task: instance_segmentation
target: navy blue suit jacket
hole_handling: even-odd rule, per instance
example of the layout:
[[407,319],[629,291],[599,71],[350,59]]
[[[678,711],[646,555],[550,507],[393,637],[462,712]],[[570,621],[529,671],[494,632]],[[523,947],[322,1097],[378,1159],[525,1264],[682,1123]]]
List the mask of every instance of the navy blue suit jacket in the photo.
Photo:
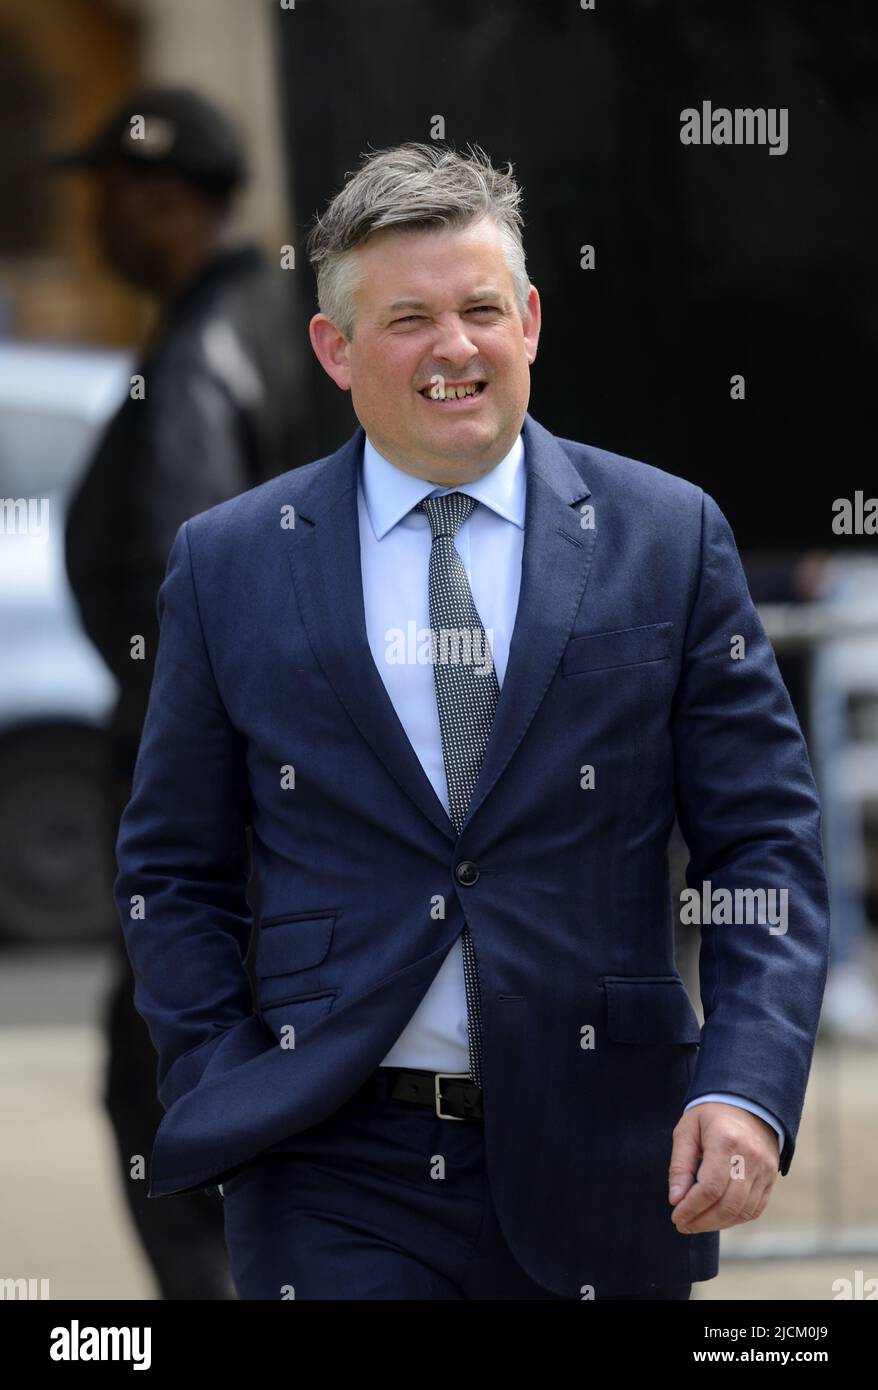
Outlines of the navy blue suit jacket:
[[[718,1233],[677,1234],[666,1194],[672,1131],[689,1099],[715,1090],[739,1094],[773,1111],[787,1131],[781,1173],[792,1163],[828,962],[828,911],[817,796],[799,726],[747,588],[731,530],[715,502],[697,486],[644,464],[552,435],[527,413],[523,425],[528,483],[522,586],[507,670],[480,778],[458,837],[404,733],[370,653],[364,622],[356,494],[363,428],[333,455],[273,479],[186,522],[176,535],[158,601],[161,640],[130,801],[121,820],[115,893],[136,980],[135,1001],[158,1051],[158,1092],[165,1109],[150,1161],[150,1196],[204,1188],[285,1137],[332,1114],[380,1063],[414,1012],[466,920],[474,937],[481,973],[486,1157],[494,1203],[512,1253],[535,1280],[574,1297],[584,1284],[621,1291],[709,1278],[718,1270]],[[760,925],[704,925],[700,961],[703,1029],[676,969],[666,846],[676,810],[691,856],[687,882],[700,888],[789,889],[789,929],[781,936]],[[246,897],[248,824],[263,896],[254,999],[243,961],[252,928]],[[453,872],[462,859],[477,864],[477,881],[463,887]],[[746,658],[730,659],[733,637],[745,638]],[[583,788],[583,767],[594,767],[594,789]]]

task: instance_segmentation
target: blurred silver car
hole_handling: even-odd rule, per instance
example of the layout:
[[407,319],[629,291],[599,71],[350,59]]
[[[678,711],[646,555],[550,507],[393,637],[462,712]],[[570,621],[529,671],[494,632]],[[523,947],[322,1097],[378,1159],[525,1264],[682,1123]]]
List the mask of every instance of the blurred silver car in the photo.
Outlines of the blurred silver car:
[[96,937],[116,928],[111,889],[114,869],[105,798],[106,740],[103,727],[116,697],[116,681],[83,632],[64,568],[64,527],[67,507],[104,427],[127,391],[134,360],[128,353],[6,343],[0,345],[0,934],[8,938],[48,942]]

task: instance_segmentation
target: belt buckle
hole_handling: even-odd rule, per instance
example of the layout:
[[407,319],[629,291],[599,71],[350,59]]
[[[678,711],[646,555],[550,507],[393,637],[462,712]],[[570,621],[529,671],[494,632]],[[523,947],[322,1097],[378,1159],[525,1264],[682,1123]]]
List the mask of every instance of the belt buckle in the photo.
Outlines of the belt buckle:
[[456,1116],[445,1114],[441,1111],[441,1094],[440,1083],[441,1079],[458,1079],[472,1082],[471,1073],[466,1073],[436,1073],[434,1084],[437,1117],[448,1120],[465,1122],[466,1116]]

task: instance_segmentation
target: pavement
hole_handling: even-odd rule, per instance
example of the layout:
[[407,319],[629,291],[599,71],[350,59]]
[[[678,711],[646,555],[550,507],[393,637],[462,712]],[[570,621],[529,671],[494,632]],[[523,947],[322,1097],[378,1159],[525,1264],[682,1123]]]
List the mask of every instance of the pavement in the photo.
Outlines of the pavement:
[[[0,967],[0,1100],[4,1133],[0,1158],[0,1277],[48,1278],[51,1299],[155,1299],[154,1283],[127,1218],[110,1130],[102,1108],[104,1042],[96,1022],[108,980],[109,956],[97,947],[68,952],[6,949]],[[832,1300],[845,1285],[836,1281],[878,1278],[878,1185],[875,1181],[875,1156],[878,1151],[878,1050],[867,1045],[819,1040],[796,1152],[789,1176],[778,1178],[769,1207],[759,1221],[723,1233],[721,1275],[693,1287],[693,1300]]]

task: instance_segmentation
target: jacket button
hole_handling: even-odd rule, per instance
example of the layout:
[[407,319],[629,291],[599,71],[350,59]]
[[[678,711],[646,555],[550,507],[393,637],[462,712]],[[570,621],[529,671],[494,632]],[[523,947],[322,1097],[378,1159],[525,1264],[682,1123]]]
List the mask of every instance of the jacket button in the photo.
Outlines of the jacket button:
[[479,871],[476,865],[471,861],[462,861],[457,865],[455,873],[457,881],[462,885],[469,886],[475,883],[479,877]]

